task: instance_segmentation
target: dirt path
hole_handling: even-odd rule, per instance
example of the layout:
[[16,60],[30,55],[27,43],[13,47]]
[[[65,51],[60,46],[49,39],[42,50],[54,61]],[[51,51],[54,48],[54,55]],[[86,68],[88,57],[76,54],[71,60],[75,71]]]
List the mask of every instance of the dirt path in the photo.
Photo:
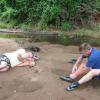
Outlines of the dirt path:
[[[99,100],[100,94],[99,96],[100,88],[100,80],[97,79],[97,80],[89,82],[89,83],[82,86],[78,89],[76,91],[70,92],[65,91],[65,87],[69,85],[69,83],[61,81],[59,78],[60,75],[65,75],[70,73],[72,66],[72,64],[69,64],[68,61],[73,58],[76,58],[78,55],[78,51],[76,46],[67,46],[57,45],[46,43],[35,43],[31,45],[39,46],[41,48],[41,52],[39,54],[41,59],[40,60],[38,63],[38,67],[39,65],[43,71],[39,73],[35,73],[33,69],[34,68],[24,67],[22,68],[18,67],[11,70],[5,73],[0,73],[0,100],[90,100],[88,99],[95,100]],[[0,53],[2,53],[8,51],[16,50],[19,46],[14,40],[4,39],[0,39]],[[25,43],[25,45],[30,45],[26,43]]]

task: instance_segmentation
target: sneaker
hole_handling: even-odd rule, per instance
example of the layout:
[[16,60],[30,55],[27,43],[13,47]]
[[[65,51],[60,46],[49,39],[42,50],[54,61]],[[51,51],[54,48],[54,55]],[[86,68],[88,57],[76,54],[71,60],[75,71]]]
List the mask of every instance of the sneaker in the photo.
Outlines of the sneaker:
[[79,83],[77,82],[75,82],[73,83],[66,88],[67,91],[72,91],[79,87]]
[[61,76],[60,79],[64,81],[71,82],[73,82],[73,79],[68,76]]

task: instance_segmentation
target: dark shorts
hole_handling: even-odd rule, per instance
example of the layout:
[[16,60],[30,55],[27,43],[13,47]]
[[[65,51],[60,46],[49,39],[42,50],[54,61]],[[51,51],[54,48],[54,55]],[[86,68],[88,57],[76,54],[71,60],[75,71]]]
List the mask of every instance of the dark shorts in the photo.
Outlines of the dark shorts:
[[100,78],[100,75],[99,75],[94,78]]
[[11,67],[10,61],[8,57],[4,55],[1,55],[0,58],[0,65],[2,61],[6,62],[7,64],[7,66]]

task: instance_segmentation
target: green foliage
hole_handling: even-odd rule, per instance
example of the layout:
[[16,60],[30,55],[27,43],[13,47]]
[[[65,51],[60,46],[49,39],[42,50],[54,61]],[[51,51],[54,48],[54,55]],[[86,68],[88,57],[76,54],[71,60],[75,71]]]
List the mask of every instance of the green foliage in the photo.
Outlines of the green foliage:
[[97,23],[97,28],[100,33],[100,22],[98,25]]
[[33,25],[29,24],[22,23],[24,24],[19,24],[21,25],[17,26],[24,30],[28,31],[32,29],[33,27]]
[[[78,36],[87,36],[94,37],[98,37],[98,34],[100,37],[100,31],[95,30],[97,31],[95,31],[90,29],[82,28],[84,29],[80,29],[77,33],[74,33]],[[99,26],[98,25],[98,27],[99,27]]]
[[5,21],[3,22],[9,23],[11,21],[16,19],[17,21],[16,25],[17,24],[23,24],[23,23],[27,24],[32,23],[30,24],[35,24],[39,23],[39,27],[42,29],[47,29],[51,24],[56,27],[60,25],[61,25],[61,29],[68,30],[70,29],[70,24],[65,24],[65,22],[75,23],[79,22],[83,25],[89,23],[89,25],[91,25],[93,21],[93,16],[96,12],[100,12],[100,0],[0,0],[0,20]]
[[14,28],[16,25],[17,21],[15,20],[10,20],[7,24],[7,28]]
[[12,20],[7,23],[2,21],[0,21],[0,27],[1,29],[4,28],[2,29],[9,28],[7,29],[14,28],[15,27],[17,22],[15,21],[17,20]]
[[47,9],[44,9],[41,17],[40,24],[40,28],[42,29],[46,29],[48,25],[52,20],[56,20],[60,11],[60,10],[57,6],[53,5],[51,6],[49,5],[45,8]]
[[3,22],[0,21],[0,28],[2,29],[3,28],[7,28],[7,24]]
[[11,20],[11,16],[12,18],[14,11],[15,13],[15,10],[9,7],[6,7],[5,11],[1,14],[0,20],[3,20],[7,22]]
[[71,24],[67,22],[62,22],[64,23],[61,23],[60,29],[64,31],[68,31],[72,29],[72,25]]

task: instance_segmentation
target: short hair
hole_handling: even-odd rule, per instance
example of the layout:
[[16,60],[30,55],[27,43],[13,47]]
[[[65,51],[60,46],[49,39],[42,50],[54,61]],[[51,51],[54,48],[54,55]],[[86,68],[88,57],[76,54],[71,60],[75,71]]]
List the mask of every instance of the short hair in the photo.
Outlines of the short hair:
[[93,47],[89,44],[87,43],[83,43],[79,46],[79,50],[80,52],[85,50],[89,50]]

